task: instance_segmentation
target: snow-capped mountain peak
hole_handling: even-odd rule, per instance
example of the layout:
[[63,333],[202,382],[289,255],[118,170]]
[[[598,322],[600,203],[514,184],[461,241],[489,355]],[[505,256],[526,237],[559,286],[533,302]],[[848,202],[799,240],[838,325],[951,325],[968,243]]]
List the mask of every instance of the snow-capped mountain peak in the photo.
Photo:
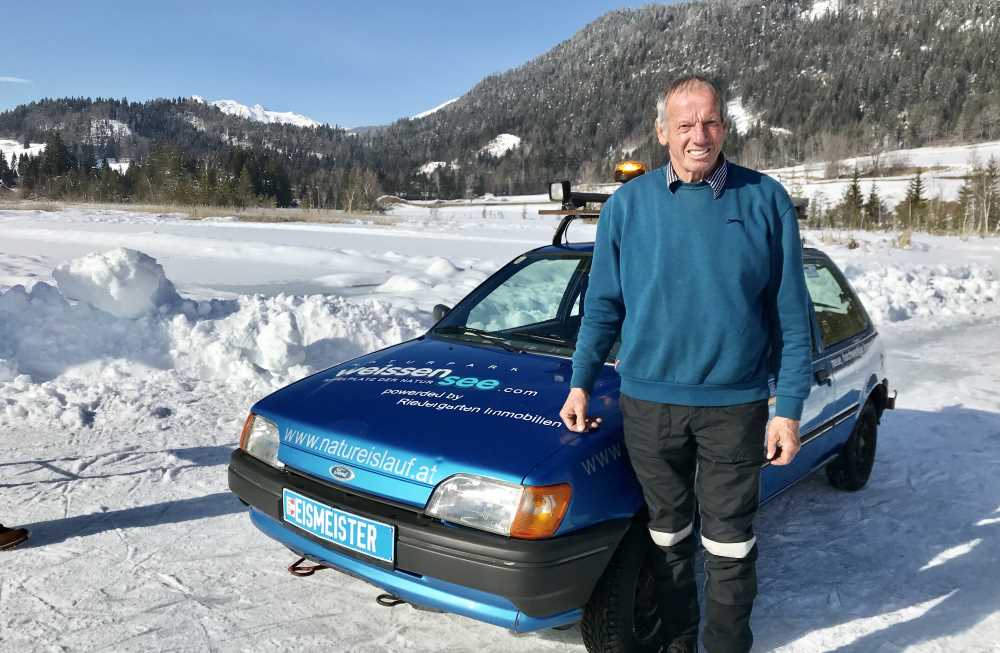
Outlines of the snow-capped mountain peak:
[[280,112],[267,110],[261,104],[256,104],[251,107],[234,100],[225,99],[208,102],[200,96],[191,96],[191,101],[212,105],[227,114],[266,124],[281,123],[304,127],[318,127],[321,123],[303,115],[292,112]]

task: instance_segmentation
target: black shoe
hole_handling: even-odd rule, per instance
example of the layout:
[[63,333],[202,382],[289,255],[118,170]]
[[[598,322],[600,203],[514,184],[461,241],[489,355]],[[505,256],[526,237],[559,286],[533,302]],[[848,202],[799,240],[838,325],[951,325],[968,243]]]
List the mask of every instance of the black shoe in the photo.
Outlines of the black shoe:
[[20,528],[11,529],[0,525],[0,551],[14,548],[28,539],[29,533],[28,529]]

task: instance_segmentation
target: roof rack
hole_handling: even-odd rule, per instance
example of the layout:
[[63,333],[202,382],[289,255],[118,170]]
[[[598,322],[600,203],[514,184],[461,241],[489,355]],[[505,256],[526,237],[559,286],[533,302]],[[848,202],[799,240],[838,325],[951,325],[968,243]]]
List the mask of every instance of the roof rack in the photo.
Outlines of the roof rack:
[[[563,240],[570,223],[574,220],[580,218],[599,218],[600,209],[586,208],[588,204],[603,204],[610,197],[610,193],[598,193],[571,191],[568,181],[560,182],[564,191],[561,209],[545,209],[539,210],[539,215],[559,215],[563,216],[553,236],[552,245],[556,247],[565,247],[569,242]],[[808,216],[809,199],[800,197],[791,197],[799,221],[805,221]]]
[[569,243],[564,242],[564,237],[570,223],[574,220],[581,218],[599,218],[600,209],[587,208],[587,204],[603,204],[610,197],[609,193],[580,192],[571,190],[569,181],[562,181],[550,185],[561,187],[562,193],[553,193],[550,189],[550,198],[555,200],[562,199],[562,209],[545,209],[539,210],[539,215],[559,215],[563,216],[554,234],[552,244],[557,247],[562,247]]

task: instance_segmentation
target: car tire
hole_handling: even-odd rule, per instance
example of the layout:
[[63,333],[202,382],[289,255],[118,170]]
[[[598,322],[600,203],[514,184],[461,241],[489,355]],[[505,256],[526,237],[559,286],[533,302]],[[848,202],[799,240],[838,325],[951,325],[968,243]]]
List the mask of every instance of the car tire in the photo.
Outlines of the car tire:
[[584,610],[580,628],[586,650],[590,653],[656,653],[663,645],[664,634],[656,603],[652,574],[649,564],[649,556],[653,546],[645,525],[636,521],[626,534],[597,584]]
[[869,402],[864,407],[854,429],[837,458],[826,466],[827,477],[833,487],[846,491],[858,491],[866,485],[870,476],[875,458],[877,442],[878,417],[874,405]]

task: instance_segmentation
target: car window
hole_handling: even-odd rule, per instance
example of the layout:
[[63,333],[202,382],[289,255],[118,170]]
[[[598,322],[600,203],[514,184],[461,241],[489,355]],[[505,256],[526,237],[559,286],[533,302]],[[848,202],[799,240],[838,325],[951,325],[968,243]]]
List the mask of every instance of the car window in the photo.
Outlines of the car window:
[[827,348],[862,332],[868,327],[868,319],[861,304],[842,276],[835,272],[831,264],[821,261],[809,261],[804,264],[805,277],[809,294],[813,304],[824,347]]
[[576,258],[538,259],[518,271],[496,288],[469,312],[466,326],[493,332],[506,330],[556,319],[566,290],[581,261]]

